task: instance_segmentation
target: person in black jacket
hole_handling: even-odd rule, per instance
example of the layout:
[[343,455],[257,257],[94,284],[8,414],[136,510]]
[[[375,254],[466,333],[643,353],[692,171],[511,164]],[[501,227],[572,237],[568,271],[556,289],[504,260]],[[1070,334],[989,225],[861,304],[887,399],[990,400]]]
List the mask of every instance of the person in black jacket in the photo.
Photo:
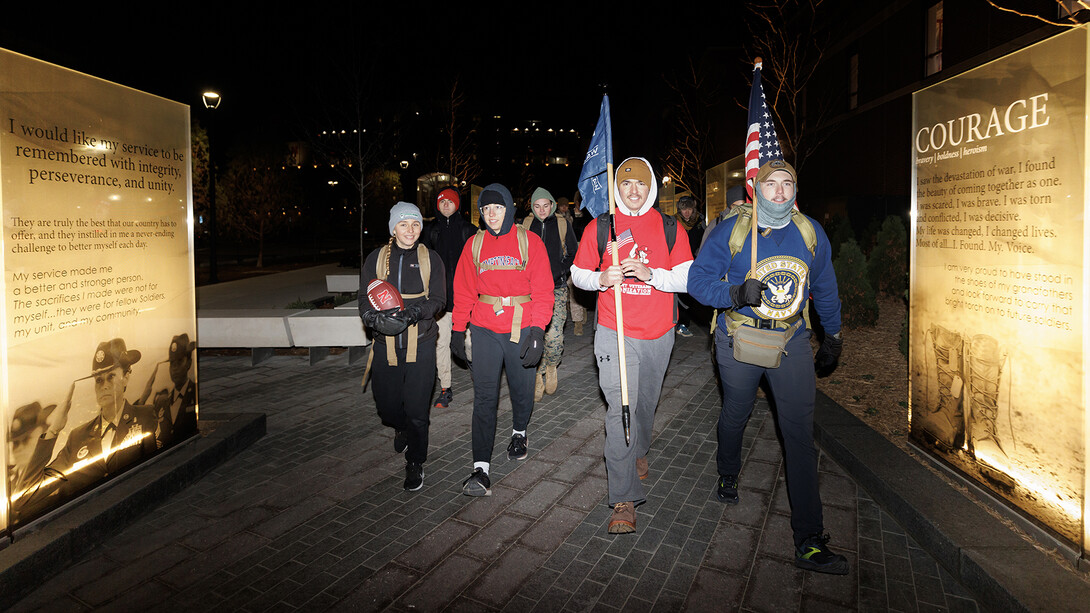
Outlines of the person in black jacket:
[[[678,212],[675,216],[679,224],[687,233],[694,258],[697,254],[706,226],[702,215],[698,210],[695,198],[687,194],[678,199],[677,207]],[[679,294],[678,320],[675,329],[678,336],[689,337],[693,336],[689,329],[692,319],[692,312],[696,305],[688,294]]]
[[447,304],[443,313],[435,320],[438,327],[438,339],[436,347],[437,369],[441,390],[434,408],[447,408],[453,399],[451,380],[452,367],[450,346],[453,303],[453,283],[457,262],[467,242],[476,232],[476,228],[464,219],[458,211],[460,204],[459,192],[452,188],[446,188],[438,194],[436,203],[438,214],[425,230],[423,241],[426,246],[437,254],[442,261],[446,272],[446,294]]
[[405,452],[406,476],[404,488],[409,491],[420,490],[423,484],[423,465],[427,457],[431,396],[436,369],[435,350],[438,333],[435,317],[443,310],[446,301],[447,283],[443,264],[438,254],[417,243],[421,233],[422,217],[418,208],[411,203],[399,202],[391,210],[389,225],[392,237],[389,243],[369,254],[361,270],[360,286],[362,294],[373,279],[385,279],[399,291],[405,306],[399,310],[377,311],[365,296],[360,296],[359,311],[364,324],[372,329],[374,341],[369,365],[372,369],[372,390],[378,413],[384,425],[395,429],[394,448],[397,453]]
[[557,204],[551,193],[542,187],[537,187],[531,198],[531,214],[525,218],[523,225],[530,231],[538,235],[544,243],[549,257],[554,283],[554,308],[551,321],[545,332],[545,347],[543,356],[538,368],[535,387],[535,400],[541,400],[544,393],[554,394],[558,385],[557,368],[561,360],[564,346],[564,329],[566,322],[569,299],[568,278],[578,245],[573,229],[567,218],[557,214]]

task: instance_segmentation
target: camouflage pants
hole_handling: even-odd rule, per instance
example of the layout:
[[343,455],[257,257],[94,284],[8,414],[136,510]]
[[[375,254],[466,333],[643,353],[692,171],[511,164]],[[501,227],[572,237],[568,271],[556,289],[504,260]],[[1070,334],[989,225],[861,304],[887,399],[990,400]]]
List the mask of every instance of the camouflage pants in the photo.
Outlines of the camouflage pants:
[[566,323],[569,298],[568,285],[564,285],[554,289],[554,309],[552,319],[545,332],[544,351],[539,367],[542,371],[546,366],[554,366],[560,363],[563,351],[564,341],[564,328]]

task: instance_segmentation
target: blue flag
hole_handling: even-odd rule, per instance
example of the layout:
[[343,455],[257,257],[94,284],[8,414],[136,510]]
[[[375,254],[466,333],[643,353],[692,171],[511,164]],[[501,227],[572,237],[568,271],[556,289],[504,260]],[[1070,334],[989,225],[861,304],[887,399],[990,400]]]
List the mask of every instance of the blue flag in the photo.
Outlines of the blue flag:
[[608,95],[603,95],[600,114],[579,178],[579,190],[582,196],[582,208],[586,209],[594,218],[609,211],[607,176],[607,165],[612,164],[611,124]]

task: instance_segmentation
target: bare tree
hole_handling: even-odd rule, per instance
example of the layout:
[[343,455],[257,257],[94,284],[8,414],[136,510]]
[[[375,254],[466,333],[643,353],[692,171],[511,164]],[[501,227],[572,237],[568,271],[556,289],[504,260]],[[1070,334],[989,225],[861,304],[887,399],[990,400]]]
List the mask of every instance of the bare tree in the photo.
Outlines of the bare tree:
[[672,139],[663,164],[664,171],[679,189],[687,191],[702,201],[705,193],[705,169],[715,158],[715,140],[712,136],[710,115],[717,93],[706,78],[706,72],[698,69],[694,61],[690,56],[686,70],[665,75],[666,83],[673,93],[673,104],[668,110],[668,120],[672,133]]
[[823,0],[754,0],[746,4],[749,11],[752,35],[749,50],[752,58],[761,57],[763,62],[762,82],[767,104],[774,118],[780,143],[785,154],[799,170],[829,135],[829,130],[826,126],[833,112],[831,96],[816,95],[807,97],[807,92],[828,48],[829,29],[821,27]]
[[992,0],[984,0],[990,5],[997,10],[1014,14],[1023,17],[1037,20],[1050,25],[1071,28],[1076,27],[1090,19],[1090,0],[1076,0],[1070,3],[1066,3],[1061,0],[1054,0],[1061,10],[1060,14],[1065,18],[1067,22],[1058,22],[1030,13],[1004,7]]
[[364,47],[336,53],[340,72],[335,78],[314,81],[313,92],[328,102],[317,116],[319,121],[308,129],[307,141],[317,162],[330,165],[337,174],[358,193],[359,245],[361,259],[364,252],[364,232],[366,212],[370,203],[369,197],[373,192],[371,182],[382,174],[374,171],[383,168],[393,159],[398,137],[396,128],[397,120],[393,117],[384,117],[371,98],[376,78],[376,66]]
[[197,119],[193,119],[191,126],[192,183],[193,212],[195,217],[199,218],[208,212],[209,200],[210,154],[208,132]]
[[466,116],[464,107],[465,97],[459,86],[459,79],[455,78],[451,86],[450,97],[444,109],[445,122],[442,130],[447,138],[447,148],[445,158],[438,161],[437,168],[444,169],[450,174],[469,185],[480,176],[482,169],[477,156],[477,144],[476,139],[479,119]]
[[251,153],[236,157],[229,164],[222,178],[217,183],[218,214],[225,229],[236,236],[257,241],[258,246],[257,267],[262,267],[264,239],[269,232],[299,215],[298,206],[300,192],[297,172],[268,154]]

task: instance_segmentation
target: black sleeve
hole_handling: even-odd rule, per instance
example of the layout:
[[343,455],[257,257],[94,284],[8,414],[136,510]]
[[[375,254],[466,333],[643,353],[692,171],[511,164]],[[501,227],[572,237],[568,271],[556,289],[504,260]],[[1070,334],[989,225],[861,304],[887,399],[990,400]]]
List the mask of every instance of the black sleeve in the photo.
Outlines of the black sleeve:
[[367,313],[375,310],[371,305],[367,297],[367,285],[373,280],[377,278],[376,269],[377,258],[379,250],[376,249],[368,255],[360,271],[360,281],[358,295],[358,307],[361,318]]
[[565,253],[563,254],[562,267],[565,272],[565,276],[570,275],[570,267],[572,266],[579,244],[579,240],[575,235],[572,223],[565,223],[566,236],[562,242],[565,247]]
[[437,315],[443,311],[446,305],[447,299],[446,293],[447,289],[445,268],[440,257],[436,252],[428,250],[431,266],[427,300],[420,303],[422,314],[421,319],[435,319]]

